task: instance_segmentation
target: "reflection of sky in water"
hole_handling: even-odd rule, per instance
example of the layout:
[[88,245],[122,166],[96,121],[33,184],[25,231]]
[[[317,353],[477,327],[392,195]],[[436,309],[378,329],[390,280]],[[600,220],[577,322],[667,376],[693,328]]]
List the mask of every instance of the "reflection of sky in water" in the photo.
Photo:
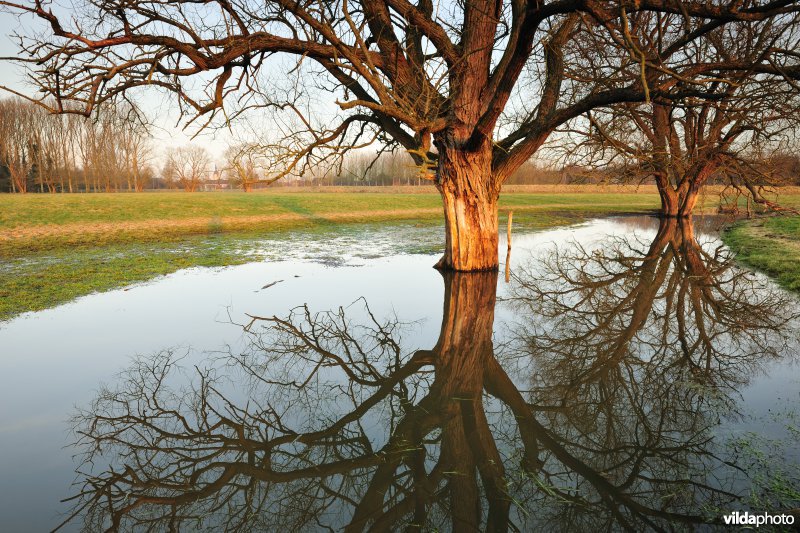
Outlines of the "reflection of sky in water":
[[[68,486],[75,478],[67,421],[75,405],[86,406],[102,383],[111,383],[136,354],[147,354],[170,347],[190,353],[183,364],[206,361],[206,353],[240,348],[244,339],[240,328],[228,322],[246,323],[246,313],[261,316],[283,316],[296,305],[307,304],[314,312],[335,309],[364,297],[378,320],[391,316],[412,324],[403,330],[403,349],[406,354],[418,348],[431,348],[438,339],[442,313],[443,285],[441,276],[431,267],[436,257],[409,252],[434,248],[441,238],[439,228],[390,227],[384,230],[353,231],[326,239],[296,239],[260,242],[269,257],[283,257],[283,261],[261,262],[226,268],[185,270],[133,288],[85,297],[54,309],[25,315],[0,326],[0,443],[0,495],[0,515],[8,531],[45,529],[55,524],[57,513],[66,509],[56,503],[69,493]],[[608,234],[623,235],[633,232],[646,242],[654,236],[657,223],[652,219],[598,220],[574,227],[514,236],[512,266],[546,250],[574,241],[591,250]],[[741,391],[744,414],[759,415],[798,399],[798,369],[789,362],[771,363]],[[495,331],[502,336],[504,324],[514,318],[512,309],[502,303],[497,309]],[[695,231],[703,247],[715,247],[719,241],[699,228]],[[759,430],[765,423],[748,421],[736,427],[735,431]],[[382,435],[379,417],[374,419],[376,440]],[[523,389],[530,385],[510,371],[518,386]],[[775,432],[783,425],[779,419],[767,423]],[[498,297],[502,298],[506,289],[501,275]],[[320,406],[331,414],[342,406]],[[501,262],[505,260],[505,242],[500,242]]]

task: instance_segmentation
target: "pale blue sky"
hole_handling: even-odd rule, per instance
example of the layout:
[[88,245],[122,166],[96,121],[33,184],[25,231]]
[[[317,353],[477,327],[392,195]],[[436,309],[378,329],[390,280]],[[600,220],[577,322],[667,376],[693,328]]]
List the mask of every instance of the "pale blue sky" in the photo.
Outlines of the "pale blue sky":
[[[4,57],[9,56],[15,56],[17,52],[16,48],[9,36],[14,31],[20,29],[20,21],[15,17],[7,13],[0,12],[0,56]],[[3,61],[0,64],[0,85],[10,86],[17,91],[23,88],[18,70],[14,65]]]

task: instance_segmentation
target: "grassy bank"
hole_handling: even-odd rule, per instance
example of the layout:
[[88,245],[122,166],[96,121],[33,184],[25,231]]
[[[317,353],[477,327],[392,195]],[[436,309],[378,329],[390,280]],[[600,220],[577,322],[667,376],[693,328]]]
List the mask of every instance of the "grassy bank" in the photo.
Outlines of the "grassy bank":
[[793,291],[800,292],[800,216],[781,216],[740,222],[736,223],[724,233],[723,239],[737,254],[738,260],[773,277],[783,286]]
[[[170,193],[63,195],[1,195],[0,205],[0,321],[26,311],[45,309],[93,292],[114,289],[193,266],[224,266],[274,258],[270,251],[278,243],[303,235],[299,248],[316,241],[323,242],[373,224],[376,230],[387,225],[435,227],[441,225],[441,206],[437,193],[423,192],[342,193],[295,192],[174,194]],[[647,212],[657,207],[658,197],[653,191],[635,193],[633,188],[587,188],[578,193],[518,192],[502,195],[501,212],[515,210],[515,226],[520,229],[539,229],[578,222],[593,216]],[[437,238],[421,249],[416,242],[397,242],[398,251],[437,251],[443,241],[437,232],[429,232]]]

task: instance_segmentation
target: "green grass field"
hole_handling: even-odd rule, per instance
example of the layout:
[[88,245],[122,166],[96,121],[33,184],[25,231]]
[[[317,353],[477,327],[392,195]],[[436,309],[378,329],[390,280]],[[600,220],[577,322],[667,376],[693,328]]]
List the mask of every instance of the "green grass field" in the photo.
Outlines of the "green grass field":
[[723,235],[723,239],[737,255],[738,260],[773,277],[783,286],[793,291],[800,292],[800,216],[778,216],[748,221],[740,221],[728,229]]
[[[259,234],[290,230],[328,227],[344,223],[358,223],[378,221],[440,220],[441,204],[437,193],[198,193],[192,194],[170,193],[57,195],[0,195],[0,260],[38,252],[129,243],[177,242],[188,237],[222,233]],[[582,194],[518,193],[503,195],[500,210],[514,209],[520,216],[524,213],[532,217],[564,211],[573,214],[618,211],[640,211],[654,208],[658,198],[655,193],[625,194],[607,192]]]
[[[262,249],[265,238],[275,242],[302,235],[305,241],[322,241],[365,226],[436,226],[442,224],[441,201],[435,192],[382,191],[378,192],[337,192],[175,193],[38,195],[0,195],[0,321],[24,312],[45,309],[90,293],[122,287],[193,266],[216,267],[274,258]],[[651,188],[581,186],[558,189],[549,186],[501,195],[501,219],[512,209],[517,230],[535,230],[574,223],[596,216],[651,212],[658,207],[658,194]],[[426,252],[439,252],[443,239],[425,248]],[[413,243],[399,244],[401,250],[418,250]],[[713,197],[707,203],[715,208]]]
[[[166,220],[180,220],[249,217],[262,217],[288,215],[311,219],[350,212],[414,211],[424,209],[440,209],[440,198],[435,192],[410,193],[284,192],[239,193],[177,193],[34,195],[0,195],[0,229],[50,225],[60,226],[85,223],[130,222]],[[587,187],[586,192],[569,194],[517,192],[503,195],[502,204],[505,208],[539,209],[562,205],[577,210],[594,206],[652,206],[658,197],[654,189],[646,188],[637,193],[630,187]]]

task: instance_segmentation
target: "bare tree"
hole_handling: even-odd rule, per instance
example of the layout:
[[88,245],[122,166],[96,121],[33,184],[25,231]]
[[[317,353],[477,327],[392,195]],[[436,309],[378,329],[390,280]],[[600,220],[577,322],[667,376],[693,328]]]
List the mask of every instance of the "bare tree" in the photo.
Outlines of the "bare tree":
[[189,145],[170,150],[167,155],[167,162],[165,167],[169,172],[174,173],[169,177],[181,185],[186,192],[195,192],[200,186],[203,180],[208,174],[211,158],[208,152],[205,148],[193,145]]
[[[639,13],[628,18],[630,33],[627,39],[627,52],[643,59],[642,75],[648,84],[663,87],[664,93],[645,103],[627,102],[589,112],[582,121],[583,127],[573,125],[569,130],[580,134],[579,147],[568,143],[569,158],[588,157],[597,166],[614,165],[622,179],[654,180],[661,196],[662,216],[690,216],[705,183],[725,183],[755,202],[778,207],[763,194],[763,187],[782,183],[780,173],[769,173],[768,155],[791,146],[800,125],[800,93],[796,82],[789,77],[765,75],[756,69],[739,69],[738,63],[755,65],[774,50],[796,50],[800,48],[800,37],[796,16],[781,17],[757,24],[736,22],[716,28],[690,48],[677,48],[674,43],[684,37],[674,27],[684,25],[683,17]],[[690,62],[677,71],[668,69],[657,61],[670,48],[674,53],[731,67],[698,74]],[[601,75],[584,64],[582,69],[571,72],[571,76]],[[703,92],[686,94],[687,86],[702,83]],[[642,32],[637,28],[657,26],[659,32]],[[611,54],[618,43],[605,43]],[[593,40],[585,46],[602,46]]]
[[245,192],[249,192],[256,186],[262,185],[266,186],[276,181],[282,177],[275,172],[270,172],[269,163],[262,155],[258,145],[243,143],[229,146],[225,153],[226,171],[232,183],[239,187]]
[[173,161],[168,157],[166,157],[164,162],[160,171],[160,177],[165,187],[172,190],[177,188],[177,176],[174,167]]
[[[12,13],[29,14],[48,24],[50,36],[20,37],[23,58],[38,89],[63,112],[62,101],[79,102],[87,115],[98,105],[124,97],[132,88],[155,87],[174,93],[183,111],[211,124],[227,102],[226,121],[258,106],[283,111],[292,116],[280,141],[286,172],[301,172],[329,157],[335,158],[374,141],[405,149],[440,190],[444,206],[447,245],[439,267],[466,271],[498,268],[497,202],[502,183],[540,148],[556,127],[592,109],[623,101],[641,101],[659,96],[665,88],[642,79],[640,58],[624,57],[610,66],[602,85],[595,79],[565,81],[565,67],[576,58],[564,53],[565,45],[582,32],[603,33],[624,44],[631,31],[626,18],[637,13],[674,13],[685,21],[673,46],[681,49],[701,39],[710,31],[732,20],[759,21],[796,12],[799,4],[793,0],[703,1],[524,1],[469,0],[461,2],[412,1],[407,0],[218,2],[200,5],[185,0],[166,4],[90,0],[79,10],[62,19],[41,4],[1,1]],[[777,75],[800,75],[793,52],[776,50],[759,60],[759,69]],[[712,72],[720,66],[666,51],[657,61],[661,69],[674,70],[671,63],[695,62],[697,72]],[[340,114],[326,118],[315,111],[314,102],[322,94],[334,94]],[[279,69],[294,83],[283,87],[265,72]],[[293,57],[297,64],[287,69],[280,57]],[[588,57],[605,60],[595,48]],[[196,77],[199,85],[186,83],[186,77]],[[692,85],[688,91],[702,91],[703,87]]]
[[77,192],[77,180],[80,168],[79,163],[79,144],[83,118],[75,115],[52,115],[46,117],[48,123],[53,123],[47,134],[52,141],[53,155],[57,168],[54,178],[57,190],[64,192]]
[[27,192],[35,158],[34,153],[35,148],[32,136],[35,125],[34,117],[37,110],[27,103],[19,99],[0,100],[0,163],[8,172],[13,192],[23,193]]
[[[663,378],[675,361],[682,360],[681,371],[688,371],[692,378],[735,393],[746,379],[747,369],[783,355],[792,350],[794,324],[800,315],[768,280],[753,277],[750,272],[735,267],[733,254],[718,242],[696,239],[692,218],[661,218],[653,241],[632,237],[610,237],[597,249],[587,250],[577,245],[563,246],[515,274],[514,296],[520,316],[536,318],[521,320],[519,336],[524,339],[525,351],[538,361],[541,369],[556,373],[569,369],[570,377],[552,378],[552,383],[590,382],[633,354],[648,354],[649,363],[663,368],[656,374],[665,386],[683,380]],[[717,373],[711,369],[731,368],[731,372]],[[655,385],[650,393],[657,395]]]
[[104,109],[95,117],[84,124],[83,133],[80,145],[87,190],[111,192],[119,190],[122,184],[120,179],[124,173],[125,165],[124,159],[120,157],[118,141],[120,134],[119,121],[114,109]]
[[343,161],[340,175],[335,178],[334,183],[348,185],[394,185],[431,184],[428,180],[421,176],[419,170],[406,155],[388,151],[380,151],[376,153],[370,152],[351,152]]
[[254,184],[259,181],[259,172],[256,168],[255,163],[251,154],[245,147],[237,146],[230,146],[226,151],[225,155],[226,163],[226,171],[232,184],[239,186],[245,192],[250,192]]
[[146,126],[135,121],[125,121],[121,126],[118,137],[117,146],[120,151],[125,165],[124,169],[129,190],[140,192],[144,189],[150,178],[148,167],[154,156],[149,132]]
[[[116,191],[126,188],[130,190],[142,190],[148,178],[146,169],[152,159],[149,130],[146,125],[131,118],[140,112],[134,105],[124,104],[111,109],[104,109],[89,119],[76,114],[54,114],[23,99],[0,100],[0,165],[10,177],[11,192],[25,192],[31,190],[42,192],[75,192],[81,188],[85,191],[95,190]],[[84,183],[80,187],[81,176]]]

